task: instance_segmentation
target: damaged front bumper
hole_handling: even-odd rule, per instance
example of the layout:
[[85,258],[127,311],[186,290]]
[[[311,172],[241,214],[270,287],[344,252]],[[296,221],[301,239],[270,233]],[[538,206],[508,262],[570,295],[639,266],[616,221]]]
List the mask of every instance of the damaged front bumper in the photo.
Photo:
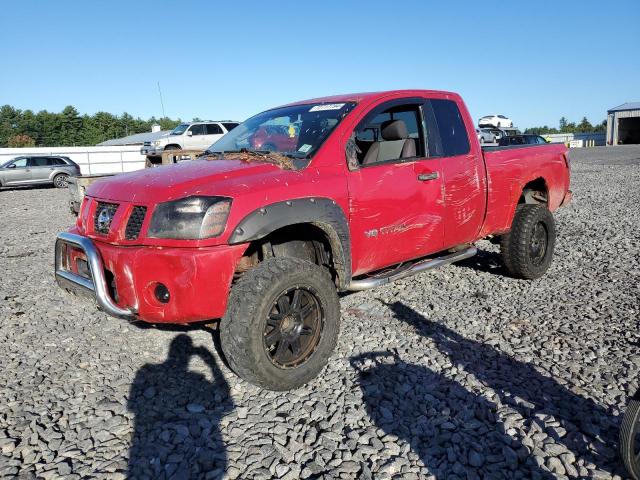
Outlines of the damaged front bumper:
[[[57,235],[55,250],[55,275],[58,285],[71,293],[84,295],[94,299],[102,310],[115,317],[131,320],[136,319],[136,308],[121,308],[112,300],[108,289],[104,266],[100,255],[93,242],[85,237],[67,232],[62,232]],[[70,258],[66,250],[70,246],[81,251],[85,256],[89,271],[87,276],[74,272],[69,266]]]
[[[75,231],[59,233],[56,241],[55,256],[55,275],[58,284],[65,290],[94,298],[100,309],[112,316],[129,320],[139,320],[152,323],[170,323],[181,324],[223,317],[226,310],[227,301],[237,264],[248,246],[244,244],[193,248],[181,247],[138,246],[115,245],[82,236]],[[168,298],[159,298],[157,288],[164,290]]]

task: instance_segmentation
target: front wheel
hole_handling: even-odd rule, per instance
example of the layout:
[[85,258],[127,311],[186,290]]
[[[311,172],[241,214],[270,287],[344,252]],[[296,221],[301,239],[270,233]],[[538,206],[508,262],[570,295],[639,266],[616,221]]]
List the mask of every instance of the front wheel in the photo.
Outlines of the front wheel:
[[300,387],[318,375],[327,362],[336,345],[339,331],[340,309],[336,288],[327,270],[311,262],[294,258],[270,258],[248,272],[233,286],[226,313],[220,324],[221,347],[233,371],[246,381],[270,390],[282,391]]
[[511,276],[524,279],[533,279],[541,277],[548,269],[552,260],[556,235],[554,218],[545,205],[522,204],[517,206],[510,232],[501,237],[501,253],[504,265]]
[[56,188],[67,188],[68,186],[68,175],[64,174],[58,174],[53,178],[53,183]]
[[626,469],[633,479],[640,480],[640,391],[638,391],[628,406],[623,419],[619,442],[620,446],[620,452]]

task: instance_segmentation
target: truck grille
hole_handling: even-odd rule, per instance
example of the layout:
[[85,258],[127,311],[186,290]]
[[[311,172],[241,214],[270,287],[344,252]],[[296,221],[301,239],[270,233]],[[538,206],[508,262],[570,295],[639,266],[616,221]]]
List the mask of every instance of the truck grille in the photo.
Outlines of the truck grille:
[[118,208],[119,204],[103,202],[98,202],[95,212],[94,221],[94,228],[95,232],[106,235],[109,231],[112,221]]
[[146,213],[147,207],[143,206],[135,206],[132,211],[127,224],[125,232],[125,238],[128,240],[133,240],[137,239],[141,229]]

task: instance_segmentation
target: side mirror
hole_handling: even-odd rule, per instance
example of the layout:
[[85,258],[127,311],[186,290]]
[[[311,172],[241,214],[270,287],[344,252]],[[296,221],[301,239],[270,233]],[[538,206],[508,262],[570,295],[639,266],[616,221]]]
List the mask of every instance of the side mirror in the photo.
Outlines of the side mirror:
[[15,164],[11,164],[5,168],[14,168],[15,170],[16,166]]
[[358,155],[362,153],[355,140],[355,133],[353,133],[347,141],[345,147],[345,155],[347,163],[348,169],[351,171],[357,170],[359,168],[359,164]]
[[189,136],[189,137],[193,136],[193,132],[190,130],[186,132],[187,136]]

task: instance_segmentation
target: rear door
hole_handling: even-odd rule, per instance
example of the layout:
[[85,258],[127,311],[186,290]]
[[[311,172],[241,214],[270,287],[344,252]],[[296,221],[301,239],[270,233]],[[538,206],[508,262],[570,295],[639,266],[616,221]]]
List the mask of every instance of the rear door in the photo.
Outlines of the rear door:
[[450,98],[432,98],[423,106],[428,133],[428,137],[432,140],[429,144],[429,149],[441,159],[441,168],[444,193],[444,248],[449,248],[475,240],[483,223],[486,205],[486,179],[482,154],[478,142],[474,141],[474,129],[467,111],[460,109],[458,102]]
[[31,170],[31,179],[33,183],[45,183],[50,180],[50,176],[53,170],[53,167],[48,160],[48,157],[30,157],[28,164]]
[[[352,240],[353,272],[356,275],[376,270],[441,250],[443,242],[443,222],[442,183],[439,158],[430,158],[426,152],[422,110],[423,99],[400,99],[382,103],[375,107],[361,119],[354,131],[356,143],[360,152],[355,162],[349,162],[348,185],[350,200],[350,224]],[[401,121],[406,127],[406,139],[397,134],[384,136],[389,122]],[[406,140],[414,145],[414,151],[402,153]]]

